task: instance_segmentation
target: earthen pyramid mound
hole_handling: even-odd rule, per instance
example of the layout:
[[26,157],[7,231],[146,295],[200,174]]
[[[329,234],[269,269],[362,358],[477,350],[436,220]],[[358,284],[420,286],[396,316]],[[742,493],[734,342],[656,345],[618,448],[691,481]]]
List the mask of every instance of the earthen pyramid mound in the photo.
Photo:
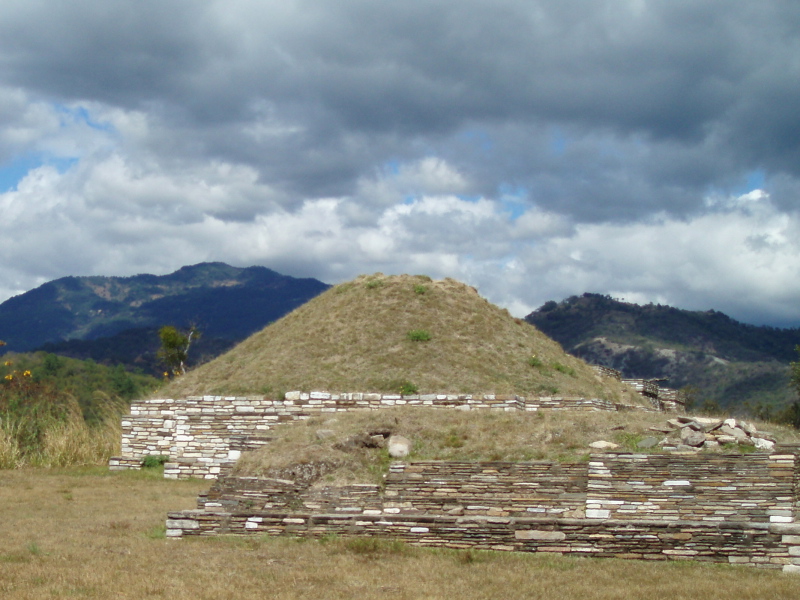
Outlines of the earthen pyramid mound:
[[565,353],[559,345],[531,325],[483,299],[475,289],[452,279],[434,280],[424,276],[387,276],[375,274],[337,285],[234,347],[227,353],[177,379],[157,393],[162,397],[209,395],[256,395],[277,396],[292,390],[341,392],[515,394],[523,396],[576,396],[637,403],[628,390],[612,379],[599,377],[589,365]]

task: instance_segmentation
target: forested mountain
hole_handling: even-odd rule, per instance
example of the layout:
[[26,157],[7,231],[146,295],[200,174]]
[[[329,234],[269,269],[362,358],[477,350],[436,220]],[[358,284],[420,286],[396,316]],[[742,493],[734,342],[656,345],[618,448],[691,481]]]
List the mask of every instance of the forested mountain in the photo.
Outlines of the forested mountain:
[[800,343],[800,329],[781,329],[743,324],[717,311],[689,311],[661,305],[640,306],[597,294],[586,294],[571,297],[561,302],[550,301],[527,316],[526,320],[557,341],[569,352],[590,362],[619,369],[626,377],[663,378],[666,386],[678,388],[689,386],[697,389],[698,402],[716,403],[735,412],[748,410],[765,416],[786,406],[795,396],[788,386],[789,379],[788,364],[798,358],[794,348]]
[[195,350],[195,359],[204,354],[215,355],[326,290],[330,286],[314,279],[301,279],[285,276],[263,267],[236,268],[222,263],[202,263],[184,267],[169,275],[159,276],[146,274],[129,277],[66,277],[52,281],[0,304],[0,339],[8,344],[1,350],[20,352],[43,348],[53,352],[110,363],[139,363],[145,367],[153,362],[152,352],[158,347],[157,329],[165,324],[182,328],[193,324],[204,333]]

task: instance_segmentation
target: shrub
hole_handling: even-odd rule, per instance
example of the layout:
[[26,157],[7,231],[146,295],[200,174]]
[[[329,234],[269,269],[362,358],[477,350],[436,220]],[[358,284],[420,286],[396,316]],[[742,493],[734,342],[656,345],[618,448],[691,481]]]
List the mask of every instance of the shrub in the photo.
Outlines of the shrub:
[[161,466],[169,460],[169,457],[165,455],[148,455],[143,459],[142,466],[145,468],[153,468]]
[[427,330],[421,329],[416,330],[412,330],[407,333],[407,336],[410,341],[417,342],[423,342],[431,340],[431,334]]
[[403,395],[410,395],[418,393],[418,387],[414,383],[407,381],[403,381],[399,386],[399,392]]
[[423,295],[423,294],[427,293],[428,289],[426,285],[418,284],[414,286],[414,292],[417,294]]
[[530,366],[534,368],[541,369],[544,365],[544,363],[535,355],[533,355],[529,357],[527,361]]
[[573,377],[575,376],[575,372],[573,368],[563,365],[559,363],[554,363],[553,367],[555,370],[562,373]]

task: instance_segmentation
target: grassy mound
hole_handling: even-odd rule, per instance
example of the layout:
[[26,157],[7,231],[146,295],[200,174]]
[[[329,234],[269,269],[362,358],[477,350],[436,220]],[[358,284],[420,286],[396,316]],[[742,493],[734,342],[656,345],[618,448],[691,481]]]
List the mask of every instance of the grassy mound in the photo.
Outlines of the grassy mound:
[[436,281],[424,276],[387,276],[376,274],[338,285],[238,345],[234,349],[166,386],[158,394],[168,397],[209,394],[276,395],[292,390],[310,390],[421,393],[514,393],[527,396],[554,395],[595,397],[624,402],[641,402],[617,381],[599,378],[586,363],[566,354],[559,345],[530,325],[480,297],[475,289],[451,279]]
[[[649,428],[663,427],[669,415],[646,412],[599,412],[545,411],[527,413],[483,411],[434,410],[408,406],[376,411],[356,411],[338,414],[331,418],[320,417],[274,429],[274,441],[260,450],[243,454],[236,467],[236,474],[244,476],[281,477],[282,471],[301,465],[325,463],[332,467],[319,483],[323,485],[354,483],[380,483],[390,461],[386,449],[360,447],[346,442],[379,431],[406,436],[414,443],[409,460],[478,461],[510,461],[551,460],[565,462],[586,460],[592,451],[588,444],[600,440],[618,443],[621,451],[658,452],[658,448],[643,450],[636,444],[647,436],[664,437]],[[785,426],[755,423],[759,429],[768,429],[782,442],[800,442],[800,432]],[[726,452],[751,451],[752,447],[731,449]]]

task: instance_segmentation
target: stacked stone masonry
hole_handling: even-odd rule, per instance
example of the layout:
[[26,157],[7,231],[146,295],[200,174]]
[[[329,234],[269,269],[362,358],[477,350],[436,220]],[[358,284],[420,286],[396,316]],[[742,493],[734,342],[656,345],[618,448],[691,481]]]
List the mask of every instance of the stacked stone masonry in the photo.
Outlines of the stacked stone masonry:
[[686,559],[743,564],[800,573],[800,526],[796,522],[798,460],[791,448],[774,455],[669,456],[622,453],[594,454],[588,463],[417,462],[392,464],[383,490],[371,485],[315,489],[290,481],[247,478],[222,478],[199,500],[198,509],[168,514],[167,535],[174,538],[197,535],[238,534],[294,535],[303,537],[377,535],[395,538],[419,545],[569,554],[640,559]]
[[679,559],[740,564],[800,573],[800,525],[732,523],[674,522],[502,517],[465,517],[442,515],[396,515],[392,516],[274,512],[213,513],[196,510],[168,513],[167,536],[172,537],[232,534],[290,535],[300,537],[320,537],[335,535],[343,537],[376,536],[401,540],[414,545],[486,550],[559,553],[565,555],[660,560]]
[[738,456],[711,454],[676,455],[672,454],[612,454],[594,455],[588,466],[588,479],[586,505],[587,517],[608,518],[621,520],[642,519],[673,521],[686,520],[714,522],[791,523],[795,520],[795,494],[796,458],[794,454],[753,454]]
[[392,465],[386,481],[384,495],[384,509],[401,513],[430,513],[496,516],[545,516],[584,517],[587,480],[587,464],[561,464],[548,461],[514,463],[496,462],[427,462],[399,463]]
[[516,395],[396,395],[363,393],[289,392],[282,401],[261,397],[231,397],[207,396],[182,399],[155,399],[136,402],[122,421],[121,457],[112,457],[109,464],[112,470],[139,468],[147,455],[166,456],[165,478],[185,478],[194,477],[214,479],[229,469],[244,451],[257,448],[271,441],[270,431],[279,425],[309,418],[316,415],[359,409],[381,409],[397,406],[415,406],[438,409],[519,411],[560,410],[596,411],[601,410],[644,410],[644,407],[615,404],[605,400],[567,397],[539,397],[527,399]]

